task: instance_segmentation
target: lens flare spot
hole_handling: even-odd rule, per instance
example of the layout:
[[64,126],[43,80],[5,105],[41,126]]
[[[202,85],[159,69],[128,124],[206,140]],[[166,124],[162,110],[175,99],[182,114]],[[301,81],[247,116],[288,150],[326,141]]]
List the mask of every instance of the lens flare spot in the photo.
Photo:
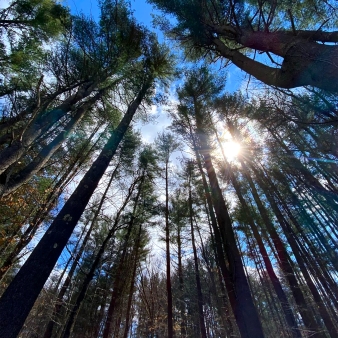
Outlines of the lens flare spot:
[[235,160],[239,153],[241,148],[239,143],[227,140],[227,141],[222,142],[222,146],[224,153],[224,154],[228,161],[230,161]]

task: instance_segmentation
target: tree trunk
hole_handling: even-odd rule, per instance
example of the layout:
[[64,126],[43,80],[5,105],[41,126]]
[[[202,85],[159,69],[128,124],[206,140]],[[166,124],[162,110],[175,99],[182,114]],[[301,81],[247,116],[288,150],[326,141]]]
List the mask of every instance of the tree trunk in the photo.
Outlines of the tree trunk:
[[[109,189],[116,174],[119,162],[112,174],[108,184],[102,196],[99,204],[95,212],[89,228],[79,250],[76,254],[73,263],[65,281],[58,295],[52,316],[54,317],[59,315],[62,307],[63,302],[63,298],[66,292],[69,288],[71,284],[73,276],[80,259],[81,258],[86,246],[92,232],[95,226],[95,223],[104,202]],[[53,330],[54,325],[54,321],[50,320],[48,324],[43,338],[51,338]]]
[[[248,223],[255,238],[257,242],[260,253],[262,257],[268,274],[277,296],[280,302],[284,315],[286,321],[288,325],[289,330],[292,332],[292,336],[295,337],[301,338],[302,336],[288,300],[286,295],[282,287],[278,278],[275,273],[270,259],[258,230],[253,221],[249,218]],[[238,182],[235,179],[234,175],[231,173],[231,179],[237,195],[247,215],[251,213],[249,208],[241,193]]]
[[[314,221],[307,212],[298,197],[290,188],[288,188],[289,184],[283,176],[282,173],[274,171],[273,175],[287,190],[292,202],[292,204],[297,210],[300,214],[303,219],[303,221],[307,226],[311,232],[312,235],[316,238],[318,242],[326,251],[325,255],[329,258],[336,270],[338,271],[338,260],[337,255],[334,250],[328,242],[326,237],[322,234],[323,230],[319,228],[317,224],[314,223]],[[319,224],[324,228],[326,227],[326,224],[322,224],[321,220],[317,219]],[[317,214],[315,212],[313,217],[317,218]],[[310,211],[312,206],[309,206]]]
[[205,323],[203,308],[203,303],[204,305],[199,271],[198,262],[197,252],[194,233],[193,218],[192,194],[191,189],[191,172],[189,172],[188,185],[189,183],[189,201],[188,199],[189,206],[189,214],[190,222],[191,238],[193,251],[194,263],[195,272],[196,286],[198,304],[199,322],[201,338],[207,338]]
[[292,292],[305,325],[310,331],[314,330],[314,337],[320,337],[324,338],[324,334],[321,334],[321,328],[317,324],[316,320],[306,302],[303,294],[295,276],[292,266],[290,264],[290,259],[289,255],[286,250],[283,243],[272,224],[265,208],[259,197],[258,193],[250,175],[249,174],[247,167],[243,160],[240,160],[245,177],[248,181],[250,186],[251,191],[260,213],[275,246],[279,258],[279,262],[286,278],[287,278]]
[[197,150],[195,142],[193,141],[195,149],[195,153],[199,170],[200,172],[208,206],[211,222],[212,228],[214,235],[216,254],[215,253],[217,263],[220,269],[222,276],[227,292],[230,304],[233,311],[233,313],[236,306],[235,290],[233,282],[232,284],[230,273],[227,267],[227,264],[224,253],[221,234],[218,226],[214,211],[209,186],[206,180],[205,175],[203,170],[199,153]]
[[168,334],[168,338],[174,338],[173,323],[173,315],[172,292],[171,278],[170,253],[170,242],[169,219],[169,195],[168,191],[169,187],[168,182],[168,158],[165,164],[165,196],[166,200],[165,205],[165,231],[166,253],[166,278],[167,300],[167,316]]
[[[308,37],[294,35],[289,32],[272,32],[264,31],[253,32],[249,30],[241,30],[240,34],[237,33],[236,39],[243,47],[247,47],[262,52],[270,52],[284,58],[281,68],[270,67],[243,54],[236,49],[231,49],[218,37],[214,37],[212,41],[218,53],[231,61],[242,70],[268,85],[284,88],[292,88],[309,85],[333,92],[338,92],[338,77],[337,67],[334,62],[338,57],[338,48],[334,45],[330,45],[320,44],[313,40],[313,36],[317,35],[321,32],[309,32]],[[213,27],[221,37],[224,32],[221,27]]]
[[[82,285],[81,290],[71,311],[65,328],[62,337],[65,338],[69,338],[73,330],[76,319],[81,307],[84,298],[88,289],[90,283],[93,278],[96,271],[100,263],[105,250],[107,245],[109,241],[114,235],[116,231],[120,218],[121,214],[127,205],[131,197],[134,190],[135,185],[138,180],[138,178],[130,187],[127,195],[124,201],[115,218],[115,221],[103,242],[88,273],[85,277]],[[130,235],[131,227],[128,228],[127,238]],[[142,178],[140,183],[142,185]]]
[[238,247],[237,247],[235,235],[232,228],[232,223],[223,197],[208,149],[209,149],[206,137],[203,130],[201,117],[195,103],[196,120],[197,130],[206,169],[209,180],[211,191],[211,195],[224,246],[224,250],[228,259],[230,276],[230,280],[234,288],[235,294],[229,294],[230,300],[233,296],[236,299],[232,303],[234,313],[242,338],[247,337],[249,338],[264,337],[263,331],[256,308],[253,301]]
[[[323,254],[330,259],[334,267],[337,260],[336,255],[334,250],[330,246],[328,252],[326,252],[326,246],[323,247],[324,253],[322,250],[318,250],[314,243],[313,239],[309,239],[303,228],[299,223],[297,218],[293,214],[287,203],[286,203],[269,176],[265,170],[265,179],[269,182],[269,186],[276,195],[280,203],[290,219],[294,225],[298,232],[298,237],[301,236],[303,241],[308,247],[312,254],[307,258],[312,261],[312,265],[316,271],[316,275],[321,282],[326,291],[330,296],[330,300],[336,304],[334,305],[338,308],[337,304],[337,300],[338,290],[336,283],[333,281],[332,276],[329,275],[328,268],[326,263],[321,257]],[[301,215],[304,216],[306,224],[312,224],[312,219],[308,215],[304,215],[303,211],[301,209]],[[288,192],[290,193],[294,202],[293,206],[297,206],[299,203],[298,199],[293,194],[290,190]],[[302,245],[302,250],[304,250],[304,245]],[[317,245],[322,243],[320,241]],[[324,236],[321,233],[320,236]],[[313,254],[315,257],[314,259]]]
[[135,280],[137,268],[137,265],[139,261],[139,252],[141,239],[142,223],[141,223],[139,227],[138,237],[137,238],[135,243],[134,256],[134,263],[130,284],[130,286],[128,298],[127,310],[125,322],[125,328],[123,336],[123,338],[127,338],[130,328],[130,320],[132,301],[134,293],[135,284]]
[[183,273],[182,258],[182,245],[181,232],[181,228],[178,224],[177,231],[177,248],[178,262],[178,266],[177,270],[179,282],[179,289],[180,293],[179,298],[180,300],[179,307],[181,319],[180,328],[181,337],[184,338],[186,337],[186,322],[185,305],[182,298],[183,297],[184,287]]
[[53,268],[72,233],[88,202],[104,173],[116,151],[118,146],[121,141],[131,122],[133,117],[152,83],[152,79],[148,79],[143,85],[135,100],[130,104],[126,113],[118,126],[114,131],[101,152],[81,181],[79,185],[64,206],[41,240],[7,289],[0,300],[0,337],[13,338],[17,336],[23,325],[26,318]]
[[68,123],[55,139],[45,146],[43,148],[35,158],[24,168],[10,177],[11,166],[4,172],[0,176],[0,196],[5,196],[11,193],[30,180],[33,176],[39,172],[52,156],[60,147],[70,134],[76,127],[80,122],[86,113],[89,108],[103,95],[103,90],[90,99],[80,107],[77,110],[76,114],[72,117]]
[[117,269],[116,278],[115,276],[114,282],[112,296],[108,310],[107,315],[106,321],[102,337],[104,338],[108,338],[110,333],[113,316],[115,311],[118,298],[120,295],[121,287],[123,287],[121,278],[119,277],[122,275],[123,267],[127,253],[127,249],[128,243],[132,229],[133,228],[136,215],[136,212],[139,201],[140,195],[141,197],[142,186],[145,179],[145,169],[143,171],[135,200],[132,214],[131,219],[128,225],[127,233],[125,238],[121,256]]
[[[219,291],[217,290],[215,278],[215,270],[218,271],[220,270],[216,267],[216,268],[211,264],[204,246],[202,237],[200,231],[198,227],[196,227],[199,237],[201,245],[203,259],[204,259],[211,283],[210,287],[216,306],[219,317],[222,321],[222,323],[218,323],[218,325],[222,324],[223,328],[227,335],[231,336],[233,333],[232,327],[229,316],[229,311],[227,311],[227,302],[224,296],[225,294],[225,290],[223,284],[222,278],[219,279],[220,283],[221,291],[221,295],[219,295]],[[214,240],[211,227],[209,222],[209,227],[211,238],[212,244],[214,247]],[[214,249],[214,253],[217,254]],[[208,212],[208,210],[205,211]]]
[[[302,336],[288,300],[278,278],[275,273],[261,237],[252,219],[249,216],[248,223],[258,244],[259,250],[262,257],[270,279],[281,305],[287,325],[292,334],[293,337],[301,338]],[[235,189],[238,198],[246,214],[249,215],[251,214],[250,209],[245,200],[240,189],[240,185],[231,169],[229,164],[226,159],[222,145],[218,137],[216,129],[214,130],[225,164],[229,169],[231,182]]]
[[71,110],[73,106],[81,100],[89,95],[94,89],[93,85],[88,85],[78,89],[77,93],[71,96],[57,107],[48,112],[42,112],[36,117],[32,123],[23,133],[19,140],[12,141],[12,144],[0,152],[0,174],[2,174],[9,166],[15,162],[25,153],[27,149],[36,139],[38,137],[48,130],[55,122],[62,118],[65,114]]
[[336,207],[338,200],[338,196],[337,194],[326,189],[314,175],[310,172],[308,168],[303,165],[303,164],[294,154],[284,143],[281,139],[279,135],[268,127],[265,128],[270,132],[271,136],[275,139],[280,147],[284,150],[287,155],[287,159],[292,159],[292,162],[288,161],[286,163],[294,172],[295,168],[304,178],[302,181],[305,185],[311,188],[314,192],[316,194],[320,193],[326,200],[327,204],[331,206],[334,211]]
[[[268,200],[281,226],[293,252],[297,261],[302,274],[311,292],[318,307],[318,310],[330,335],[331,338],[334,338],[338,336],[338,332],[335,327],[324,305],[320,295],[317,290],[317,288],[314,284],[312,279],[309,274],[305,265],[297,244],[294,237],[295,236],[293,230],[284,217],[280,211],[276,203],[270,193],[268,188],[262,180],[259,180],[259,183],[264,190]],[[321,328],[317,328],[318,331]]]
[[[0,133],[13,127],[18,123],[23,122],[27,122],[23,120],[29,116],[27,120],[29,124],[36,115],[39,110],[43,112],[47,110],[49,105],[60,95],[71,91],[77,87],[83,86],[86,82],[88,86],[90,82],[82,81],[69,86],[61,88],[52,93],[53,94],[47,95],[42,100],[40,97],[40,103],[38,100],[32,104],[26,109],[17,114],[16,116],[4,119],[4,117],[1,119],[5,120],[0,122]],[[40,87],[43,80],[42,76],[39,81],[38,87]],[[0,95],[1,96],[7,95],[2,92]]]
[[[15,247],[6,258],[6,262],[3,263],[0,270],[0,280],[2,279],[8,270],[13,264],[16,258],[20,253],[30,242],[33,238],[36,232],[39,228],[42,223],[46,218],[50,212],[55,206],[58,198],[62,193],[64,189],[75,175],[77,174],[80,167],[82,163],[81,158],[85,158],[89,153],[83,154],[84,147],[80,150],[78,155],[74,161],[69,166],[56,183],[52,188],[52,190],[49,194],[45,201],[37,210],[33,219],[29,224],[23,235],[21,235],[19,240]],[[86,145],[88,145],[90,141],[95,135],[98,129],[96,127],[90,136],[87,141]],[[5,251],[5,247],[0,250],[0,254]]]

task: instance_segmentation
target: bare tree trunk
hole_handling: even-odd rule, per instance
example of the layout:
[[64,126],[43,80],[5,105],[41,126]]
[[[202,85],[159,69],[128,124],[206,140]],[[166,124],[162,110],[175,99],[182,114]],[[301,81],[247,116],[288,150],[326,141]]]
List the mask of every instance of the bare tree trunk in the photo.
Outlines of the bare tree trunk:
[[[181,232],[181,228],[182,227],[178,226],[177,233],[177,244],[178,266],[177,270],[179,282],[180,297],[178,298],[182,298],[183,294],[184,286],[183,274],[182,257],[182,243]],[[180,327],[181,337],[184,338],[186,337],[186,322],[185,305],[182,299],[180,299],[179,307],[180,311],[181,319]]]
[[298,263],[299,267],[310,290],[318,307],[318,310],[329,333],[331,338],[334,338],[338,336],[338,332],[335,327],[326,308],[323,303],[322,299],[308,272],[301,254],[300,253],[299,248],[294,237],[295,236],[292,228],[286,220],[280,211],[275,201],[271,195],[268,188],[263,181],[259,178],[259,185],[263,188],[269,202],[281,226],[293,252]]
[[[212,229],[214,233],[215,248],[216,250],[215,254],[217,263],[220,269],[221,273],[227,292],[230,304],[233,311],[236,305],[235,293],[236,294],[234,286],[231,280],[230,272],[228,270],[222,243],[221,234],[218,226],[213,207],[209,186],[206,180],[205,175],[203,170],[199,153],[196,149],[196,145],[194,142],[195,151],[197,162],[202,180],[208,206],[210,216],[211,220]],[[223,285],[222,282],[221,280],[221,285]],[[232,332],[232,327],[230,331]]]
[[[280,302],[280,304],[284,313],[284,316],[293,337],[301,338],[302,336],[288,300],[278,278],[275,273],[261,237],[252,219],[248,218],[248,223],[251,229],[256,240],[268,274],[277,296]],[[230,170],[229,170],[231,182],[235,189],[238,198],[247,215],[250,215],[250,209],[245,200],[243,196],[241,191],[240,186],[226,159],[222,145],[218,137],[217,131],[214,130],[225,164]]]

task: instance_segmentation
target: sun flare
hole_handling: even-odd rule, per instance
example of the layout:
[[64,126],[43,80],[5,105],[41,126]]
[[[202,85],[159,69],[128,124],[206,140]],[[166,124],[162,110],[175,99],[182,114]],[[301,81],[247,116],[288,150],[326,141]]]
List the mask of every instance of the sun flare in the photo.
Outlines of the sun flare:
[[239,153],[241,148],[239,143],[229,140],[227,140],[222,142],[222,146],[224,153],[224,154],[228,161],[231,161],[235,160]]

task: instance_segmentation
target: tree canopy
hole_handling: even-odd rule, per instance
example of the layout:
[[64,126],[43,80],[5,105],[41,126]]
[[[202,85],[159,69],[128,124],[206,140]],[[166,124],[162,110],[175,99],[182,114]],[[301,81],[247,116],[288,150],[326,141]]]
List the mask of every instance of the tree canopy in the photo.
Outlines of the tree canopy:
[[[301,86],[313,86],[330,91],[337,92],[337,67],[335,63],[338,51],[336,44],[338,40],[337,23],[337,16],[334,1],[303,1],[299,2],[277,1],[262,2],[258,1],[178,0],[170,1],[148,0],[165,14],[163,18],[160,22],[165,31],[179,41],[184,48],[187,55],[192,58],[208,56],[212,60],[222,59],[226,62],[231,62],[245,72],[268,85],[284,88],[293,88]],[[173,15],[176,21],[172,25],[165,15]],[[264,59],[262,54],[267,55]]]

